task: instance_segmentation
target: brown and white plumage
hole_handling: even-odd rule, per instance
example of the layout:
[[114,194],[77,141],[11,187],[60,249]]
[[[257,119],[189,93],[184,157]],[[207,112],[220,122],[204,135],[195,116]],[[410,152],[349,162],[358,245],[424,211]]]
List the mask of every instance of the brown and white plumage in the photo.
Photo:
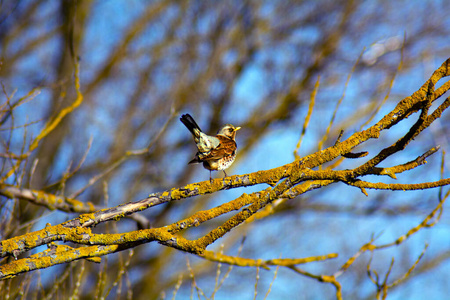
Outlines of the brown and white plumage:
[[203,133],[195,121],[189,114],[186,114],[181,116],[180,120],[189,130],[192,134],[196,143],[198,151],[193,159],[188,163],[203,163],[204,168],[210,171],[210,181],[211,179],[211,171],[216,170],[222,170],[227,177],[225,170],[226,169],[231,166],[235,159],[236,155],[237,146],[235,141],[236,131],[240,129],[240,127],[235,127],[231,124],[227,124],[220,130],[216,136],[210,136]]

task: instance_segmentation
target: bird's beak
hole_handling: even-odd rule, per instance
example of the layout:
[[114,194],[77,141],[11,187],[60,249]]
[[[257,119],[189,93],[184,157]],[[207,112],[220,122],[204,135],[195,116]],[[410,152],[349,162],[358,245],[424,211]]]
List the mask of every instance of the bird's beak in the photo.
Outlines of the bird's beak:
[[235,132],[241,129],[241,127],[236,127],[235,129],[234,127],[234,132]]

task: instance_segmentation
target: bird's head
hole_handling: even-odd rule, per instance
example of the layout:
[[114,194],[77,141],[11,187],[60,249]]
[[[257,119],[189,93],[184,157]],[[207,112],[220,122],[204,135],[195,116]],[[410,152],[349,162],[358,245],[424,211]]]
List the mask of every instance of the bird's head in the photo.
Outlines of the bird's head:
[[236,131],[237,131],[242,128],[240,127],[234,127],[234,126],[230,124],[226,124],[218,133],[218,135],[222,135],[227,137],[231,139],[235,139]]

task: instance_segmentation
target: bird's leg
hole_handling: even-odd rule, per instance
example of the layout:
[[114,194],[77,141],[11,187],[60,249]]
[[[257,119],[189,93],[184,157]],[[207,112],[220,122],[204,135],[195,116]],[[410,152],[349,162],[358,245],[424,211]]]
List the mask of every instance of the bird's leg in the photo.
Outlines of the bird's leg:
[[224,174],[223,183],[225,186],[225,178],[228,177],[225,171],[226,170],[223,170]]
[[212,171],[210,169],[210,181],[211,185],[213,181],[212,178],[212,174],[211,176]]

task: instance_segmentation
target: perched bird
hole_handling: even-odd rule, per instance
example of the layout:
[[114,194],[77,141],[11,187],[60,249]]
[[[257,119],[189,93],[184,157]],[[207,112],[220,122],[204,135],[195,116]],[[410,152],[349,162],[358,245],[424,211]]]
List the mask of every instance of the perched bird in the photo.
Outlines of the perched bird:
[[216,136],[209,136],[202,132],[202,131],[191,115],[185,114],[181,116],[180,120],[188,129],[192,134],[198,149],[198,151],[193,159],[187,164],[196,163],[203,163],[203,167],[208,170],[210,170],[210,181],[212,181],[211,174],[211,170],[222,170],[227,177],[225,170],[226,169],[231,166],[235,159],[237,146],[235,140],[236,132],[242,127],[235,127],[231,124],[227,124],[218,132]]

